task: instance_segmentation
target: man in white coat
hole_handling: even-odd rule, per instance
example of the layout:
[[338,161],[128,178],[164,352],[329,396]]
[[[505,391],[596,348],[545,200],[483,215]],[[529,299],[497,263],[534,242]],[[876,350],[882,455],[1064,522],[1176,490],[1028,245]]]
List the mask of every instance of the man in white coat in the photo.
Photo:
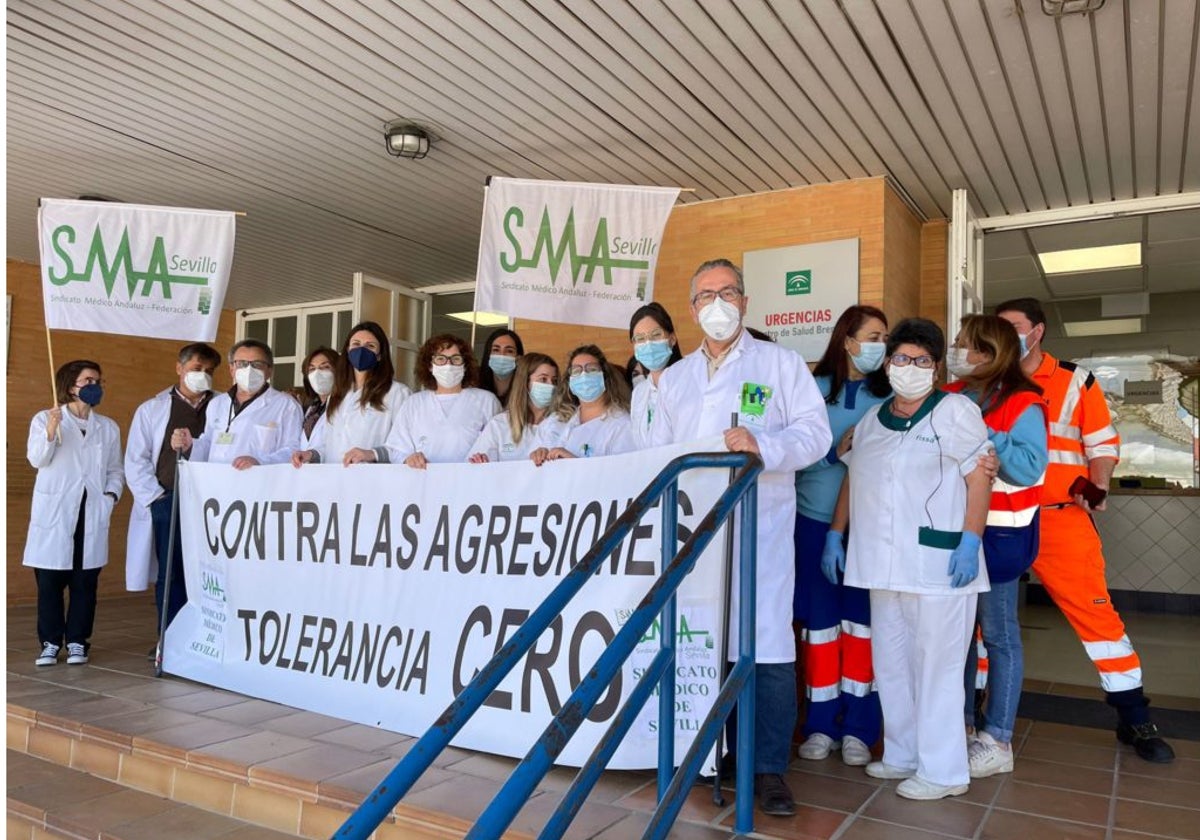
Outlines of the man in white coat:
[[288,463],[300,440],[303,416],[299,403],[293,398],[271,387],[270,378],[273,368],[273,354],[268,344],[252,339],[246,339],[234,344],[230,351],[229,372],[235,383],[229,391],[215,396],[208,407],[204,433],[197,438],[186,428],[175,429],[172,435],[172,448],[182,450],[189,460],[231,464],[235,469],[242,470],[256,465]]
[[180,348],[175,369],[179,381],[138,406],[131,423],[125,456],[126,480],[134,499],[129,524],[126,548],[126,587],[128,591],[144,591],[149,584],[152,558],[156,561],[155,598],[160,628],[166,602],[168,625],[187,600],[177,522],[175,536],[171,592],[165,593],[168,548],[170,543],[170,521],[176,477],[176,452],[170,447],[174,429],[187,428],[198,437],[204,430],[208,405],[212,397],[212,376],[221,359],[220,354],[206,343],[192,343]]
[[[750,336],[742,325],[747,303],[741,270],[727,259],[702,263],[690,282],[691,313],[706,335],[700,347],[663,372],[659,386],[659,413],[652,428],[653,445],[695,440],[722,432],[729,451],[756,453],[764,462],[758,493],[756,611],[755,791],[762,812],[782,817],[795,813],[794,799],[783,777],[790,758],[791,739],[797,718],[796,655],[792,621],[792,598],[795,570],[792,534],[795,513],[794,474],[827,454],[832,440],[824,402],[802,357],[798,353]],[[737,619],[732,617],[727,655],[732,659],[738,650]],[[736,565],[730,591],[737,594]],[[737,413],[739,423],[730,429],[731,414]]]

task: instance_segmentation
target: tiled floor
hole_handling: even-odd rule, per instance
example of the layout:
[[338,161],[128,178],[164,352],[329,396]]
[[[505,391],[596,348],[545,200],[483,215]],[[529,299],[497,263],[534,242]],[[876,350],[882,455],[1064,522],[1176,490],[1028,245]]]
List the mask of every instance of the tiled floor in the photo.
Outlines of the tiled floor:
[[[895,783],[879,783],[834,758],[821,762],[794,761],[787,777],[800,804],[796,817],[782,819],[756,815],[758,833],[768,837],[911,840],[948,837],[1029,840],[1058,837],[1112,840],[1161,837],[1200,838],[1200,742],[1175,740],[1179,760],[1167,766],[1146,764],[1115,743],[1111,731],[1023,720],[1018,725],[1016,770],[1013,775],[974,782],[968,794],[950,801],[914,803],[895,796]],[[414,743],[410,738],[172,678],[155,680],[144,654],[153,641],[153,605],[147,597],[102,601],[89,666],[34,668],[33,608],[8,609],[8,703],[201,752],[213,768],[246,761],[258,778],[280,773],[367,792]],[[1136,644],[1142,636],[1148,687],[1159,705],[1200,711],[1196,648],[1200,619],[1137,618]],[[404,801],[465,818],[474,818],[512,770],[516,760],[449,749]],[[613,840],[639,836],[654,805],[654,780],[649,772],[606,772],[567,836]],[[1026,688],[1075,696],[1099,696],[1084,668],[1081,686],[1067,682],[1084,653],[1051,609],[1023,614],[1032,673]],[[694,789],[671,836],[686,839],[728,837],[733,821],[733,796],[722,806],[713,805],[710,788]],[[537,833],[574,772],[555,769],[517,817],[513,827]],[[76,799],[95,799],[108,809],[152,807],[137,797],[122,797],[104,785],[75,790]],[[1043,648],[1058,645],[1057,655]]]

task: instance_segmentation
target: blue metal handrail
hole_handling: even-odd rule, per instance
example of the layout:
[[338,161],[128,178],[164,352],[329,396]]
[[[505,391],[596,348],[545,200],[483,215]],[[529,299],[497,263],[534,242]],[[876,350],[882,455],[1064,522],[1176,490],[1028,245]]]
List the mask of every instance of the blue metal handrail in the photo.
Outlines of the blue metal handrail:
[[[652,623],[662,615],[661,649],[573,782],[539,837],[560,838],[655,688],[659,689],[658,807],[644,836],[664,838],[683,804],[687,786],[694,779],[735,703],[752,710],[754,698],[756,491],[762,460],[747,453],[696,453],[676,457],[659,473],[483,668],[334,835],[334,840],[363,840],[370,835],[514,667],[655,502],[662,498],[663,524],[663,572],[469,832],[467,838],[497,838],[507,828]],[[675,593],[717,531],[741,505],[740,535],[739,656],[689,751],[674,774],[674,697]],[[735,470],[729,484],[676,555],[678,476],[688,469],[725,467]],[[735,830],[743,834],[753,830],[753,715],[739,714]]]

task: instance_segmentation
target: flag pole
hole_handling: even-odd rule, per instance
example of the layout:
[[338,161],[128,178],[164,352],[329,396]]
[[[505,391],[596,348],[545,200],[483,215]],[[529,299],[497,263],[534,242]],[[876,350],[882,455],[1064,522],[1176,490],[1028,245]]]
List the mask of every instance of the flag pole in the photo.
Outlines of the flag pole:
[[[478,310],[477,303],[479,283],[479,267],[477,262],[477,267],[472,302],[471,333],[470,345],[473,354],[474,352],[478,319]],[[486,222],[487,208],[487,196],[491,178],[490,174],[485,179],[484,192],[483,211],[480,229],[482,238],[483,227]],[[477,260],[482,258],[482,248],[480,254]]]

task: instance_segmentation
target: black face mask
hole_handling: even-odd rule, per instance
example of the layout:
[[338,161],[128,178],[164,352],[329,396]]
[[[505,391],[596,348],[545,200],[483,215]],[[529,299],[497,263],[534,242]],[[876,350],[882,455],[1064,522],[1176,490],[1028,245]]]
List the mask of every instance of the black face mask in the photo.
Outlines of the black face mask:
[[87,405],[94,407],[101,403],[103,396],[103,387],[98,383],[89,383],[78,390],[78,398]]

